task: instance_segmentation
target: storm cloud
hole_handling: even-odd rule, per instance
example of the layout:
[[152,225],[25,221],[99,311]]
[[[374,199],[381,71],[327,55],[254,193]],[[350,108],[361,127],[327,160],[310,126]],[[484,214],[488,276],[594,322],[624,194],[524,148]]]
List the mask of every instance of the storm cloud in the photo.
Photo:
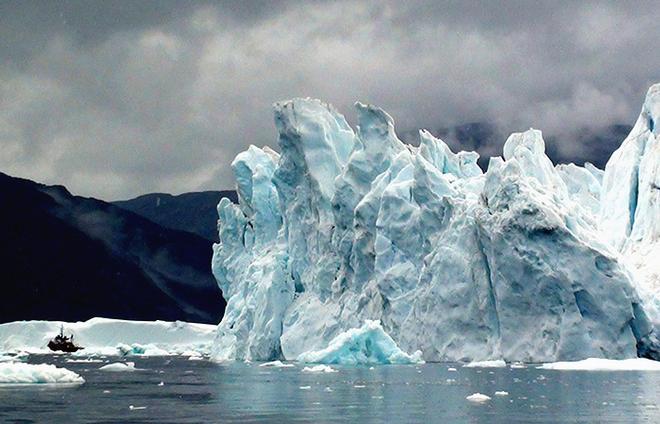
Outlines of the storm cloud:
[[470,122],[491,122],[505,133],[535,127],[556,141],[553,148],[569,158],[587,156],[589,147],[578,144],[571,135],[580,130],[634,122],[649,84],[660,81],[660,8],[652,2],[504,2],[381,2],[346,1],[318,2],[69,1],[53,2],[3,1],[0,10],[0,171],[49,183],[64,184],[75,193],[113,200],[155,191],[176,192],[233,187],[230,160],[250,144],[277,146],[271,106],[275,101],[298,96],[318,97],[334,105],[353,123],[355,100],[377,104],[394,116],[399,131],[450,126]]

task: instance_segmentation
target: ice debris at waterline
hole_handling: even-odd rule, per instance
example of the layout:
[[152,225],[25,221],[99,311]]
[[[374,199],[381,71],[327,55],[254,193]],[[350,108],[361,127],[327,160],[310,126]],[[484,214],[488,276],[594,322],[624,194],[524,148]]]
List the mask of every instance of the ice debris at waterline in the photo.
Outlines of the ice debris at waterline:
[[318,365],[307,367],[302,368],[302,372],[311,373],[334,373],[338,371],[327,365],[320,364]]
[[15,353],[11,353],[6,355],[2,354],[0,354],[0,363],[5,362],[24,362],[29,358],[29,354],[26,352],[17,352]]
[[536,368],[543,369],[554,370],[587,371],[660,371],[660,362],[651,360],[644,358],[634,358],[622,360],[613,360],[598,358],[589,358],[584,360],[578,361],[559,362],[543,364]]
[[0,324],[0,353],[25,351],[33,353],[51,353],[47,346],[49,340],[59,333],[62,325],[66,334],[74,334],[76,343],[84,347],[84,349],[74,353],[75,356],[112,355],[123,356],[127,355],[156,356],[196,352],[202,355],[208,355],[216,332],[216,326],[183,322],[147,321],[134,321],[100,318],[94,318],[84,322],[71,323],[55,321],[22,321]]
[[135,362],[128,362],[124,363],[120,362],[115,363],[111,363],[103,366],[99,368],[100,371],[113,372],[128,372],[141,371],[141,369],[135,368]]
[[295,367],[295,365],[290,363],[284,363],[279,360],[274,360],[276,361],[266,362],[259,364],[259,367],[263,367],[282,368],[290,368]]
[[84,379],[76,373],[64,368],[59,368],[53,365],[45,364],[29,364],[18,362],[9,362],[5,363],[0,363],[0,385],[5,384],[80,384],[84,383]]
[[404,352],[399,348],[391,337],[384,332],[380,322],[367,320],[362,327],[349,330],[340,334],[330,341],[327,347],[321,350],[305,352],[298,356],[297,361],[311,363],[336,364],[354,365],[359,364],[407,364],[423,362],[422,353],[418,351],[411,355]]
[[471,368],[501,368],[506,367],[506,365],[505,361],[501,360],[492,360],[488,361],[479,361],[471,362],[467,364],[464,365],[464,367]]
[[419,146],[406,145],[397,138],[391,116],[379,108],[358,103],[356,133],[335,109],[315,99],[296,99],[274,105],[280,152],[252,146],[232,162],[240,204],[224,199],[218,204],[220,242],[214,246],[212,269],[228,305],[213,350],[214,359],[294,360],[311,352],[326,352],[334,338],[371,320],[380,320],[384,331],[403,352],[423,351],[424,359],[432,361],[466,361],[549,362],[597,357],[619,359],[643,356],[660,359],[660,352],[653,322],[658,322],[657,304],[660,261],[651,260],[646,252],[657,252],[660,229],[660,141],[657,122],[660,118],[660,84],[651,87],[636,126],[602,171],[590,165],[553,165],[546,155],[542,132],[532,129],[509,136],[502,157],[491,158],[485,174],[477,165],[476,152],[452,152],[445,143],[424,130],[419,132]]

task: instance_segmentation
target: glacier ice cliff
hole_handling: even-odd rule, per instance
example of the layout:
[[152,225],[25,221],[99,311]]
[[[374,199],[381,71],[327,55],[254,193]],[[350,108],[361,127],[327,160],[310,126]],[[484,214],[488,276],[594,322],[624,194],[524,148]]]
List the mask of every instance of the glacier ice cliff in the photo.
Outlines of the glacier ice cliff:
[[337,343],[377,319],[383,328],[364,334],[354,348],[378,345],[384,336],[403,354],[421,350],[426,361],[478,361],[500,359],[508,361],[547,362],[595,357],[617,359],[642,356],[660,359],[656,331],[660,269],[652,259],[660,254],[660,140],[656,123],[660,118],[660,84],[649,89],[638,123],[602,172],[592,165],[553,165],[547,156],[541,132],[533,129],[508,137],[501,157],[491,158],[485,174],[478,166],[475,152],[452,152],[444,142],[423,129],[419,134],[419,146],[406,145],[397,138],[391,116],[377,107],[357,103],[357,131],[331,106],[314,99],[295,99],[273,105],[280,152],[252,146],[232,162],[239,198],[238,206],[225,199],[218,204],[220,242],[214,246],[212,269],[228,304],[220,326],[212,354],[216,360],[309,360],[313,362],[359,362]]

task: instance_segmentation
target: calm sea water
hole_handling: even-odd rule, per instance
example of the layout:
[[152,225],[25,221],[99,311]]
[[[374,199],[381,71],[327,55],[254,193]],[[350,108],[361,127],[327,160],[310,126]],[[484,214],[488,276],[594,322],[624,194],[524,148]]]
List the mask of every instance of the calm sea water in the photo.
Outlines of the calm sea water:
[[[428,364],[416,366],[339,367],[337,373],[319,374],[303,373],[298,365],[294,368],[267,368],[241,363],[220,365],[204,361],[191,361],[181,358],[131,358],[142,371],[113,373],[99,371],[100,363],[68,364],[65,356],[37,356],[30,359],[31,363],[51,363],[74,370],[85,378],[86,383],[76,387],[38,386],[0,387],[0,423],[163,423],[240,422],[321,422],[457,423],[564,422],[660,422],[660,372],[588,372],[539,370],[533,367],[521,369],[472,369],[450,364]],[[489,395],[493,399],[483,404],[468,402],[465,397],[476,392]],[[494,391],[508,391],[509,396],[494,396]]]

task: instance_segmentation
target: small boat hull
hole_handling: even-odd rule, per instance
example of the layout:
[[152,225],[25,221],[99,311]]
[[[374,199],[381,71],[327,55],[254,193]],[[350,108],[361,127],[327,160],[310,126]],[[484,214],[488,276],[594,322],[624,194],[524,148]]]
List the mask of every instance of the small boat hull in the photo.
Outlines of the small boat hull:
[[77,346],[72,343],[68,342],[64,343],[58,343],[54,341],[50,341],[48,344],[48,348],[53,351],[58,351],[65,352],[69,353],[84,349],[81,347]]

